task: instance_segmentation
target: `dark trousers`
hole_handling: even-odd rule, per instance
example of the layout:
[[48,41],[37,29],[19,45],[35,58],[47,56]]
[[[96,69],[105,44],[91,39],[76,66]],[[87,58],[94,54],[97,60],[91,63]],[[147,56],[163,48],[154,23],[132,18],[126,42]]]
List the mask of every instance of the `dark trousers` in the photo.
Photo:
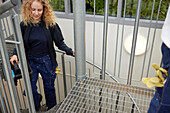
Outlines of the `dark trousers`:
[[[155,94],[152,100],[151,101],[150,106],[148,112],[149,113],[170,113],[170,76],[168,76],[164,85],[164,87],[158,88],[157,86]],[[162,52],[162,56],[163,68],[167,70],[168,71],[168,75],[170,74],[170,49],[163,43],[161,48]]]
[[40,73],[42,77],[43,81],[45,95],[46,101],[46,106],[49,108],[51,108],[56,105],[56,97],[54,83],[56,76],[55,72],[55,68],[53,68],[49,55],[43,56],[45,57],[37,58],[30,55],[28,55],[27,60],[28,58],[28,62],[31,67],[33,72],[32,75],[31,85],[33,94],[34,102],[36,108],[40,106],[40,101],[39,96],[40,96],[37,91],[37,86],[36,86],[38,78],[38,74]]

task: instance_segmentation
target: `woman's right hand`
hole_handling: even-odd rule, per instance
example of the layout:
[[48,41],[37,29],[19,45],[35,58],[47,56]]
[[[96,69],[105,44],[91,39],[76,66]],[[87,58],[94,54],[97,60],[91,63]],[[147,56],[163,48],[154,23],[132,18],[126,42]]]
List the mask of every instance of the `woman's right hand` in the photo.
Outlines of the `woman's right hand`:
[[13,55],[10,60],[10,61],[12,64],[13,66],[14,64],[14,62],[15,60],[18,65],[18,60],[17,55]]

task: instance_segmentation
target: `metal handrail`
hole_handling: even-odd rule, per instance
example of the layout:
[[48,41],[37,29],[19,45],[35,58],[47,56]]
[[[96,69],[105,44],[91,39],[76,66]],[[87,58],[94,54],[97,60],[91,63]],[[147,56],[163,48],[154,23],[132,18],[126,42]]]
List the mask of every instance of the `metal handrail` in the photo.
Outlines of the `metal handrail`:
[[9,0],[0,5],[0,10],[1,8],[0,12],[0,15],[14,7],[18,4],[18,0]]
[[55,49],[55,51],[63,54],[65,54],[67,53],[61,50]]
[[[118,83],[120,83],[117,79],[113,77],[110,73],[106,71],[105,73],[113,80]],[[94,64],[87,60],[86,59],[86,63],[90,64],[97,68],[97,69],[101,70],[102,69],[98,66]],[[64,51],[56,49],[55,51],[63,54],[66,54]]]

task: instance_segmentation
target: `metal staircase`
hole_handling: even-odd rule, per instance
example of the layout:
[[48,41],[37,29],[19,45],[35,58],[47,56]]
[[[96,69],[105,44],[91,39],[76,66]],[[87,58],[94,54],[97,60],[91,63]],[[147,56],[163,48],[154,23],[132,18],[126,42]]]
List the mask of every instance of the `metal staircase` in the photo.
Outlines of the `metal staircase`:
[[[104,35],[105,35],[103,42],[105,42],[103,48],[103,56],[102,69],[97,69],[102,72],[98,74],[100,74],[99,79],[85,76],[83,71],[81,65],[77,65],[81,60],[83,55],[78,57],[81,59],[76,60],[76,65],[76,69],[79,68],[79,72],[76,76],[72,77],[70,73],[69,81],[70,79],[71,83],[66,85],[66,79],[64,70],[65,69],[62,63],[63,73],[60,75],[58,75],[56,80],[58,84],[56,87],[58,100],[57,101],[58,104],[48,111],[47,110],[43,101],[41,104],[41,108],[37,113],[87,113],[100,113],[98,112],[105,113],[146,113],[148,109],[150,101],[154,94],[154,90],[138,87],[131,86],[132,75],[133,65],[135,54],[134,56],[135,51],[135,47],[131,48],[133,49],[131,56],[127,84],[115,83],[118,82],[115,78],[114,80],[117,82],[112,82],[105,80],[105,74],[107,74],[105,70],[106,50],[105,52],[106,47],[107,23],[107,17],[105,17],[105,22],[104,29],[106,30]],[[11,8],[18,4],[13,4],[16,0],[8,0],[7,2],[0,6],[0,9],[3,5],[4,11],[0,10],[0,52],[1,50],[0,59],[0,112],[7,113],[34,113],[36,112],[34,106],[30,84],[28,73],[25,56],[21,33],[19,23],[19,17]],[[15,87],[14,85],[10,67],[9,63],[9,59],[12,54],[12,50],[16,47],[17,48],[19,57],[21,64],[20,64],[22,72],[23,77],[22,81],[19,81],[19,86]],[[134,31],[134,36],[138,35],[137,34],[138,28],[138,19],[135,23],[136,27]],[[38,88],[40,93],[43,94],[41,91],[42,85],[41,86],[42,81],[39,78]],[[61,99],[60,92],[64,92],[63,94],[65,99]],[[72,88],[72,79],[77,80]],[[9,27],[8,23],[12,24],[12,31],[10,31]],[[59,77],[62,77],[63,84],[59,84],[60,80]],[[62,85],[64,90],[59,90],[59,85]],[[69,93],[67,94],[68,90],[67,89],[70,84],[71,84]],[[5,4],[10,4],[10,7],[4,7]],[[81,75],[82,79],[78,79],[77,75]],[[27,96],[23,96],[23,91],[25,91]],[[77,51],[81,52],[81,48]],[[138,8],[138,15],[140,12]],[[63,63],[65,63],[62,56]],[[82,60],[85,60],[84,56]],[[78,47],[82,45],[80,44]],[[76,25],[79,26],[79,24]]]

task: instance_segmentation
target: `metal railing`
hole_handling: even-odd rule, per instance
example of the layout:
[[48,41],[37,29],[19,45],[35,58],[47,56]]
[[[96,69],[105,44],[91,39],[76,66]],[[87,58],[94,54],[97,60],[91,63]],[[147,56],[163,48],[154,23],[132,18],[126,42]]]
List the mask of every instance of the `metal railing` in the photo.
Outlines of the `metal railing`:
[[[23,44],[21,37],[21,33],[18,25],[19,21],[18,14],[10,15],[15,12],[11,10],[6,14],[3,13],[15,6],[16,4],[11,1],[8,1],[1,5],[0,4],[0,8],[3,7],[3,11],[0,14],[0,44],[1,56],[2,60],[0,64],[2,64],[0,71],[3,73],[0,73],[0,82],[1,86],[0,95],[0,104],[1,110],[5,113],[9,112],[20,113],[20,109],[29,109],[30,112],[33,113],[35,112],[33,101],[32,94],[29,81],[28,73],[25,56]],[[122,70],[121,66],[122,58],[122,49],[124,37],[123,38],[124,32],[124,26],[123,24],[122,29],[121,46],[119,51],[118,47],[113,58],[115,62],[114,63],[114,74],[107,72],[106,64],[107,36],[107,14],[105,16],[105,23],[103,29],[104,34],[103,35],[103,50],[102,65],[101,67],[96,65],[94,56],[92,63],[86,62],[92,66],[92,68],[87,68],[90,77],[97,75],[101,75],[103,76],[98,78],[106,79],[105,75],[112,79],[119,84],[119,80],[123,79],[127,80],[127,84],[130,85],[132,81],[140,81],[143,76],[145,62],[146,57],[149,58],[149,62],[146,67],[147,67],[147,77],[149,72],[149,65],[151,64],[152,52],[155,39],[156,31],[157,27],[155,26],[151,49],[149,57],[145,53],[142,71],[142,73],[138,80],[134,80],[133,77],[135,74],[133,73],[134,69],[133,67],[136,56],[135,55],[135,49],[138,31],[138,29],[140,22],[140,10],[141,0],[139,0],[138,5],[139,6],[137,10],[136,22],[133,34],[134,34],[133,39],[132,50],[129,59],[130,57],[129,69],[127,75],[129,76],[126,78],[121,78],[120,70]],[[75,70],[74,64],[70,61],[65,61],[65,53],[57,50],[56,52],[60,55],[61,59],[59,61],[59,66],[62,70],[61,74],[57,75],[55,83],[56,83],[56,86],[57,104],[60,104],[64,99],[73,86],[73,85],[76,80],[75,72],[74,74],[72,70]],[[17,51],[19,51],[20,66],[22,71],[23,79],[18,81],[18,86],[14,87],[12,75],[9,63],[9,54],[6,47],[8,43],[13,44],[17,47]],[[42,81],[41,77],[39,77],[38,88],[39,92],[43,95]],[[131,95],[127,93],[133,103],[134,106],[136,106],[137,110],[140,111],[136,103]],[[15,40],[8,40],[5,38],[13,36]],[[117,31],[117,40],[119,37],[118,33],[120,28],[118,24]],[[150,31],[151,27],[149,27],[147,40],[149,40]],[[120,52],[120,56],[118,60],[117,58],[118,52]],[[118,68],[116,66],[116,61],[119,61]],[[94,68],[98,69],[98,73],[94,71]],[[43,97],[43,101],[41,104],[45,104],[45,100]],[[158,10],[158,14],[157,19],[158,20],[160,10]],[[26,98],[23,94],[24,90],[26,94]],[[5,7],[4,4],[9,5],[9,7]],[[106,14],[108,8],[106,3]],[[118,73],[117,74],[115,69],[118,69]],[[69,74],[65,71],[69,70]],[[153,8],[154,10],[154,1],[153,3]],[[152,19],[151,17],[150,24],[151,24]],[[159,7],[161,4],[161,0],[160,1]],[[8,26],[13,26],[11,31],[11,27]],[[95,21],[94,23],[94,29],[95,27]],[[127,1],[125,0],[125,5]],[[126,11],[126,7],[125,9],[124,13]],[[153,9],[151,13],[153,14]],[[83,52],[85,51],[83,47]],[[121,92],[118,92],[118,96],[119,94]],[[8,90],[5,88],[8,87]],[[95,38],[95,34],[94,36],[93,38]],[[86,74],[87,77],[87,71]]]
[[[96,29],[98,29],[96,26],[97,22],[93,19],[93,35],[92,39],[93,43],[92,46],[93,50],[92,52],[93,56],[94,57],[89,59],[93,61],[93,65],[101,65],[97,62],[102,62],[102,66],[103,74],[104,75],[105,68],[113,76],[123,83],[125,82],[128,84],[134,83],[133,84],[141,82],[141,81],[143,77],[147,77],[154,76],[155,70],[152,69],[151,66],[152,63],[158,63],[158,65],[161,61],[161,57],[160,48],[158,45],[161,45],[161,39],[159,39],[159,33],[160,27],[158,27],[159,21],[159,13],[161,12],[160,8],[161,6],[162,0],[160,0],[158,9],[155,9],[155,0],[153,0],[151,17],[148,21],[148,27],[145,28],[141,27],[143,23],[141,19],[140,18],[140,7],[142,3],[141,1],[138,1],[138,4],[136,14],[136,18],[135,22],[131,22],[135,25],[134,27],[130,27],[126,25],[125,17],[126,7],[126,0],[124,2],[124,13],[122,19],[122,23],[117,22],[116,25],[109,24],[114,27],[112,27],[108,27],[108,30],[104,31],[107,33],[109,31],[113,31],[113,33],[104,39],[104,37],[100,38],[99,39],[99,35],[96,35],[97,31]],[[139,35],[143,36],[146,40],[146,45],[142,46],[146,48],[145,49],[144,53],[140,55],[135,55],[136,46],[138,38]],[[130,53],[127,53],[127,52],[124,47],[124,43],[126,39],[131,34],[133,34],[132,39],[133,41],[131,47]],[[153,20],[153,16],[154,10],[158,10],[157,16],[156,20]],[[104,56],[99,60],[101,61],[95,59],[99,56],[95,54],[97,53],[101,55]],[[98,49],[100,47],[103,49],[102,54],[100,54]],[[100,75],[100,73],[96,73],[93,69],[93,73],[97,75]],[[95,7],[94,10],[94,19],[97,15],[95,13]],[[155,25],[153,27],[152,25],[153,21],[155,21]],[[105,57],[109,57],[109,58],[105,62]],[[100,41],[96,41],[96,39],[101,40],[104,42]],[[110,51],[108,52],[106,56],[106,51]],[[102,45],[99,45],[99,43],[102,43]],[[159,58],[157,58],[153,56],[157,56]],[[111,29],[109,28],[114,28],[116,29]],[[103,48],[106,47],[106,50]],[[105,26],[105,22],[103,25]],[[114,42],[110,42],[110,40],[112,41]],[[88,45],[86,46],[90,46],[92,45]],[[112,69],[109,67],[113,67]],[[128,30],[131,29],[131,31]],[[97,45],[98,48],[96,48]],[[102,28],[105,29],[107,28]]]

